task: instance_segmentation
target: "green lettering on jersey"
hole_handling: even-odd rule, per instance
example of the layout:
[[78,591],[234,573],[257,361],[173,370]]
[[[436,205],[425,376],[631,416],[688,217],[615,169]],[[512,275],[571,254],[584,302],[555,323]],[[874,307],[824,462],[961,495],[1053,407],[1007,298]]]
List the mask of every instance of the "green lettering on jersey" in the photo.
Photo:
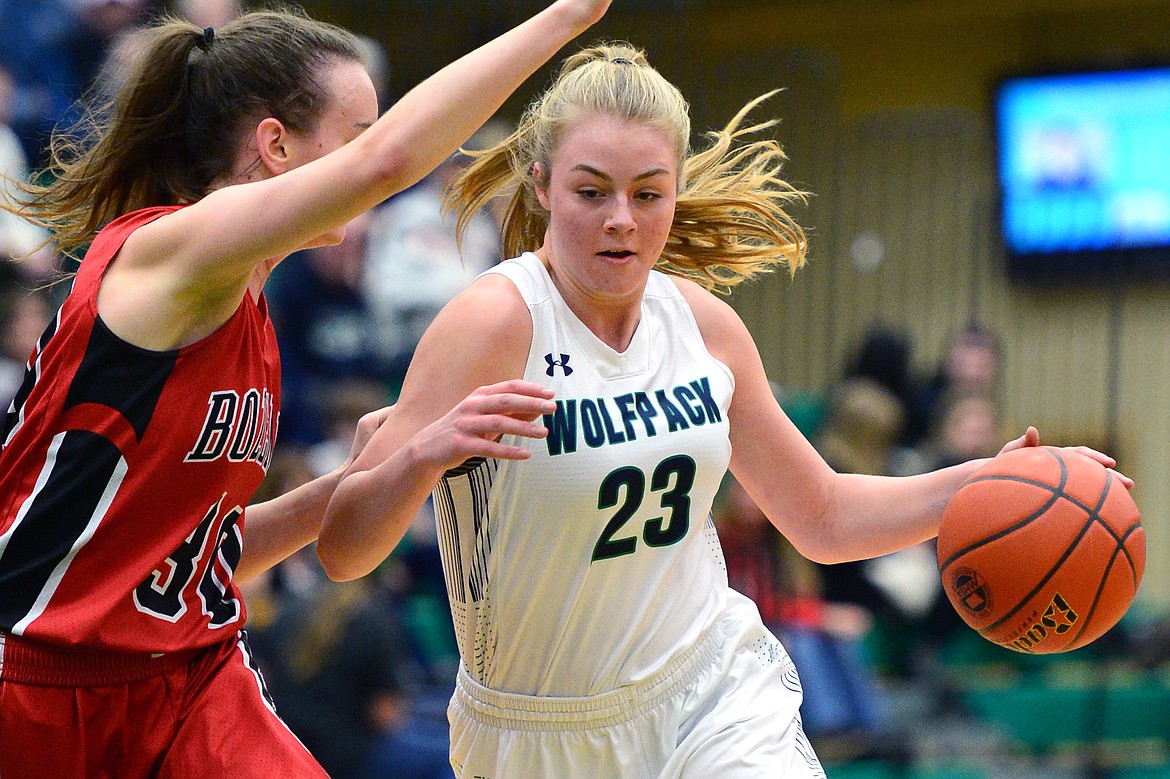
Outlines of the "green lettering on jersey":
[[586,444],[592,448],[596,448],[605,443],[606,437],[599,410],[594,400],[590,399],[581,399],[580,404],[582,430]]
[[566,401],[556,400],[556,411],[551,415],[547,414],[543,415],[543,423],[548,432],[546,443],[550,456],[575,452],[577,445],[577,426],[576,399],[571,399]]
[[678,430],[687,430],[690,426],[684,416],[672,402],[668,398],[665,390],[656,390],[655,397],[659,405],[662,409],[667,420],[668,432],[674,432]]
[[673,394],[685,411],[691,423],[695,425],[703,425],[706,421],[706,417],[701,406],[695,404],[696,398],[695,393],[691,389],[684,385],[680,385],[673,389]]
[[636,440],[636,433],[632,422],[636,417],[636,413],[633,407],[636,398],[632,392],[615,397],[613,400],[617,406],[619,415],[622,421],[626,439],[629,440]]
[[708,377],[704,377],[698,380],[691,381],[690,386],[700,401],[707,418],[707,422],[714,423],[721,421],[721,414],[718,404],[712,394]]

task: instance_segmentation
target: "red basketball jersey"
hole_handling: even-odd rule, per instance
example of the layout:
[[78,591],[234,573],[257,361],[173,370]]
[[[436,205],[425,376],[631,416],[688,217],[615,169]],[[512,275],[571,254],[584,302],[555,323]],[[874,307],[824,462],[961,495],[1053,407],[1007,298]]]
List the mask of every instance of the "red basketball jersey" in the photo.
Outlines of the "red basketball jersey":
[[247,295],[231,319],[209,337],[176,351],[155,352],[132,346],[114,335],[97,316],[98,286],[109,263],[133,230],[177,209],[166,207],[140,210],[117,219],[99,233],[83,261],[66,300],[34,348],[23,383],[8,412],[0,439],[0,631],[57,643],[115,650],[163,652],[206,645],[229,637],[245,623],[244,607],[232,577],[242,549],[244,509],[267,472],[278,425],[280,370],[277,343],[264,300]]

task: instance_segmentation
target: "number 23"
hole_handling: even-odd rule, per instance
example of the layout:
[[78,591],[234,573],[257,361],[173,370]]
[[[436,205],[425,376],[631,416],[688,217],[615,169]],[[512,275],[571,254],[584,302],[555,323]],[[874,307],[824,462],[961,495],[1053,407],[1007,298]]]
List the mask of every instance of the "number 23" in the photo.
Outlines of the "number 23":
[[[661,494],[660,505],[670,511],[669,517],[657,517],[646,520],[641,537],[649,547],[667,546],[679,542],[689,530],[690,492],[694,482],[696,467],[693,459],[685,455],[674,455],[660,462],[651,475],[650,490]],[[641,506],[646,490],[646,477],[642,470],[632,466],[626,466],[613,471],[602,481],[598,496],[598,510],[617,508],[595,544],[592,562],[631,554],[636,550],[637,536],[613,538]],[[624,489],[624,498],[619,501]]]

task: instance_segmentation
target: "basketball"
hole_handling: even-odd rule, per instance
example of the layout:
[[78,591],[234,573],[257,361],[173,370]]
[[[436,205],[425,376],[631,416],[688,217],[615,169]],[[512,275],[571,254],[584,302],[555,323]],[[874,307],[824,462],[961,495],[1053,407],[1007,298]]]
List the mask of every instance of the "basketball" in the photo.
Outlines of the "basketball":
[[1111,472],[1095,460],[1076,452],[1049,447],[1027,447],[997,455],[959,487],[943,512],[936,549],[943,587],[952,605],[968,625],[988,640],[1015,651],[1036,654],[1064,652],[1085,646],[1101,636],[1119,621],[1136,595],[1144,570],[1146,548],[1139,510],[1129,492]]

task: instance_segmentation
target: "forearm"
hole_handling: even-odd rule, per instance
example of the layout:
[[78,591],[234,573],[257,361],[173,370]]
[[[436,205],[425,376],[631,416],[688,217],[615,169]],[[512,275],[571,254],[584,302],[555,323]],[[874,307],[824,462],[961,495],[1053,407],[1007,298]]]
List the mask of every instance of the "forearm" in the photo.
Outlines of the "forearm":
[[855,474],[837,474],[833,479],[832,493],[823,513],[811,521],[810,538],[801,551],[819,562],[832,563],[876,557],[920,543],[936,536],[942,514],[950,498],[962,483],[974,473],[985,460],[975,460],[948,468],[909,477],[874,476]]
[[246,514],[245,536],[241,560],[233,577],[236,582],[244,582],[262,573],[317,539],[328,502],[341,477],[341,471],[336,471],[313,480],[269,501],[248,506]]
[[498,111],[503,102],[530,76],[566,44],[590,26],[596,19],[583,17],[574,4],[559,1],[505,33],[455,61],[414,87],[389,110],[375,126],[384,125],[383,141],[389,151],[385,158],[396,161],[396,169],[389,183],[396,190],[412,184],[437,166]]
[[407,445],[373,468],[348,473],[333,493],[323,520],[317,552],[329,578],[340,581],[358,578],[372,572],[397,546],[442,475],[441,471],[422,462],[415,447]]

